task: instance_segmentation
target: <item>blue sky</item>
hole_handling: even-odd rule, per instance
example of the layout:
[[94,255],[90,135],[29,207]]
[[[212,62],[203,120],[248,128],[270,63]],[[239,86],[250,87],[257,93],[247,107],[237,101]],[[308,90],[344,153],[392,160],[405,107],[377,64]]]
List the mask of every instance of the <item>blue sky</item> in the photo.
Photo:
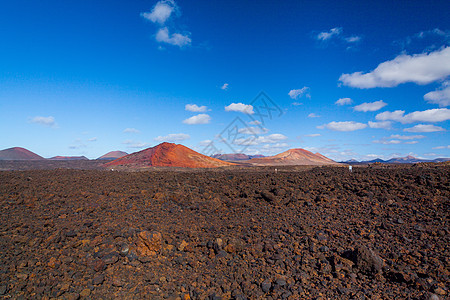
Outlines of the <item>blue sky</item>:
[[291,148],[304,148],[338,160],[384,158],[412,155],[424,158],[450,157],[450,78],[450,3],[445,1],[385,1],[51,1],[16,1],[2,1],[0,12],[0,149],[21,146],[45,157],[60,155],[84,155],[93,159],[113,150],[122,150],[130,153],[167,141],[180,143],[204,153],[241,151],[248,153],[275,154]]

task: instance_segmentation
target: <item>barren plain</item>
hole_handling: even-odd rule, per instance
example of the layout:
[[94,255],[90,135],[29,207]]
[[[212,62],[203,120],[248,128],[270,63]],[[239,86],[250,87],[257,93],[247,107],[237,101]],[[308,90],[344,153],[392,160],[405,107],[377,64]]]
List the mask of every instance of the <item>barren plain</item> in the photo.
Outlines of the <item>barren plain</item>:
[[450,287],[449,166],[425,165],[416,166],[354,167],[352,173],[341,167],[303,167],[259,168],[218,170],[127,172],[70,169],[7,171],[0,171],[0,298],[5,299],[366,299],[447,299]]

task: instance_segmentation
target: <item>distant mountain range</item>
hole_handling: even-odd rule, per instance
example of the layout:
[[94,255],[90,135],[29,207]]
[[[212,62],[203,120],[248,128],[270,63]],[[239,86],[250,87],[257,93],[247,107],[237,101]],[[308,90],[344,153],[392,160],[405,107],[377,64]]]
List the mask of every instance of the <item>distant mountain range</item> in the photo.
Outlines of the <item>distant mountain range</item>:
[[[354,159],[337,163],[319,153],[314,153],[300,148],[294,149],[290,149],[282,153],[273,156],[253,155],[249,155],[241,153],[231,154],[217,154],[210,157],[199,153],[189,148],[182,145],[164,142],[154,147],[130,154],[122,151],[111,151],[100,157],[96,160],[106,161],[105,166],[124,166],[130,168],[137,168],[153,166],[195,168],[210,168],[235,165],[258,166],[278,166],[301,165],[337,165],[341,163],[348,164],[368,164],[376,162],[390,164],[411,164],[423,162],[441,162],[450,161],[450,158],[439,158],[431,160],[422,159],[411,156],[393,158],[388,160],[376,159],[368,161],[358,161]],[[65,161],[90,160],[84,156],[57,156],[46,159],[24,148],[18,147],[14,147],[8,149],[0,150],[0,160],[61,160]]]
[[90,160],[84,156],[54,156],[56,157],[49,158],[49,160]]
[[429,160],[417,158],[412,156],[405,156],[407,157],[402,157],[392,158],[388,160],[383,160],[379,158],[373,160],[367,161],[358,161],[354,159],[352,159],[347,161],[343,161],[340,163],[351,164],[368,164],[377,162],[381,163],[392,164],[410,164],[424,162],[434,162],[436,163],[441,162],[450,161],[450,158],[437,158],[433,160]]

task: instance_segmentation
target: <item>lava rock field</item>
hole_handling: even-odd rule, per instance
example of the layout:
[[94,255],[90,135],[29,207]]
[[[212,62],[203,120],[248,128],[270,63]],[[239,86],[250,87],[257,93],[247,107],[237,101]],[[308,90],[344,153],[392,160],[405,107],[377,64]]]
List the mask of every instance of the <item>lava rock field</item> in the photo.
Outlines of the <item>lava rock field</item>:
[[352,173],[341,167],[318,167],[301,170],[290,168],[267,168],[236,171],[231,170],[124,172],[97,170],[38,170],[0,171],[0,299],[448,299],[450,285],[450,232],[449,223],[450,191],[449,166],[399,166],[382,168],[354,167]]

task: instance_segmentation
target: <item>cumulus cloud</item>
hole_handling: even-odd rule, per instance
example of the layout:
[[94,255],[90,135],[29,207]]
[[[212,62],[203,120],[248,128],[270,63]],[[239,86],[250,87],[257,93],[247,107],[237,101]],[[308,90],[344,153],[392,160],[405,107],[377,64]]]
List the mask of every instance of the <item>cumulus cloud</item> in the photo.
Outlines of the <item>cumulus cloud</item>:
[[277,143],[279,142],[287,139],[286,135],[276,133],[278,134],[272,134],[265,136],[260,136],[256,138],[252,139],[253,138],[244,138],[236,139],[234,140],[234,144],[239,145],[244,145],[248,146],[250,145],[271,144]]
[[125,133],[139,133],[141,132],[137,129],[133,128],[127,128],[122,131]]
[[433,104],[437,104],[441,107],[449,106],[450,104],[450,82],[445,82],[441,88],[434,91],[428,93],[424,95],[424,99],[428,102]]
[[206,124],[210,123],[211,117],[207,114],[200,114],[196,115],[184,120],[183,123],[191,125],[202,124]]
[[336,40],[349,44],[353,44],[359,42],[361,39],[361,37],[356,35],[350,36],[344,36],[343,33],[343,28],[341,27],[336,27],[331,29],[328,31],[324,31],[319,33],[314,37],[318,40],[322,42],[327,42],[332,40]]
[[378,100],[380,101],[370,102],[371,103],[366,102],[356,106],[354,108],[355,111],[360,111],[365,112],[372,111],[376,111],[386,106],[388,104],[383,101],[384,100]]
[[325,41],[337,36],[339,36],[342,32],[342,28],[340,27],[337,27],[333,28],[328,31],[320,32],[316,37],[318,40]]
[[256,120],[249,122],[249,124],[254,125],[261,125],[262,123],[260,121]]
[[350,74],[342,74],[339,79],[344,85],[360,88],[394,87],[402,83],[411,82],[421,85],[444,79],[450,75],[450,47],[446,47],[432,52],[412,55],[402,54],[392,60],[381,63],[376,69],[368,73],[358,72]]
[[197,112],[204,112],[208,111],[208,108],[205,106],[199,106],[195,104],[187,104],[185,105],[185,109],[186,111]]
[[156,39],[158,42],[162,42],[173,45],[181,47],[186,46],[191,44],[191,40],[189,36],[187,35],[183,35],[179,33],[175,33],[171,34],[169,33],[169,29],[166,27],[159,29],[156,35]]
[[229,84],[228,83],[224,83],[221,87],[222,90],[227,90],[229,88]]
[[311,113],[307,116],[310,118],[316,118],[320,117],[320,116],[314,113]]
[[127,145],[127,148],[135,148],[139,149],[140,148],[149,147],[150,145],[150,144],[138,141],[130,140],[124,140],[126,141],[122,142],[123,144]]
[[341,132],[353,131],[363,129],[367,127],[367,125],[365,124],[352,121],[349,121],[337,122],[334,121],[329,123],[318,127],[320,129],[326,128],[335,131],[343,131]]
[[166,136],[159,136],[154,139],[155,141],[162,142],[173,142],[182,141],[186,140],[190,138],[190,135],[182,133],[178,133],[176,134],[169,134]]
[[394,139],[407,140],[422,139],[426,137],[422,135],[412,135],[408,136],[395,134],[396,135],[392,135],[387,139]]
[[387,145],[396,144],[400,144],[403,142],[399,140],[374,140],[373,143],[377,143]]
[[238,130],[238,133],[245,134],[256,135],[260,134],[264,134],[268,132],[269,131],[267,128],[255,127],[245,127]]
[[305,86],[303,88],[299,89],[294,89],[290,90],[288,94],[290,97],[291,98],[295,100],[296,99],[300,98],[304,95],[308,98],[310,98],[311,97],[309,92],[310,88]]
[[31,118],[30,122],[33,123],[49,127],[56,127],[56,122],[54,117],[53,116],[45,117],[41,116],[37,116],[32,118]]
[[231,103],[230,105],[226,106],[225,107],[225,111],[233,111],[240,112],[248,114],[254,114],[253,107],[252,105],[248,105],[241,103]]
[[419,124],[412,127],[403,129],[406,132],[432,132],[445,131],[445,129],[441,127],[433,125],[427,124]]
[[397,110],[392,112],[387,111],[376,115],[376,119],[380,121],[388,121],[386,120],[396,121],[400,122],[404,124],[408,123],[421,122],[431,122],[429,123],[440,122],[450,120],[450,110],[446,108],[442,108],[438,109],[431,109],[423,111],[417,111],[404,115],[405,111],[401,110]]
[[370,128],[381,129],[390,129],[392,123],[389,121],[385,121],[375,122],[369,121],[368,124]]
[[446,145],[448,146],[440,146],[434,147],[431,149],[450,149],[450,145]]
[[337,105],[348,105],[353,103],[351,102],[353,102],[351,98],[342,98],[338,99],[335,103]]
[[170,0],[161,0],[163,1],[158,1],[153,8],[151,12],[147,12],[141,13],[141,16],[150,21],[156,23],[160,23],[158,24],[163,25],[174,11],[178,8],[177,7],[174,1]]

